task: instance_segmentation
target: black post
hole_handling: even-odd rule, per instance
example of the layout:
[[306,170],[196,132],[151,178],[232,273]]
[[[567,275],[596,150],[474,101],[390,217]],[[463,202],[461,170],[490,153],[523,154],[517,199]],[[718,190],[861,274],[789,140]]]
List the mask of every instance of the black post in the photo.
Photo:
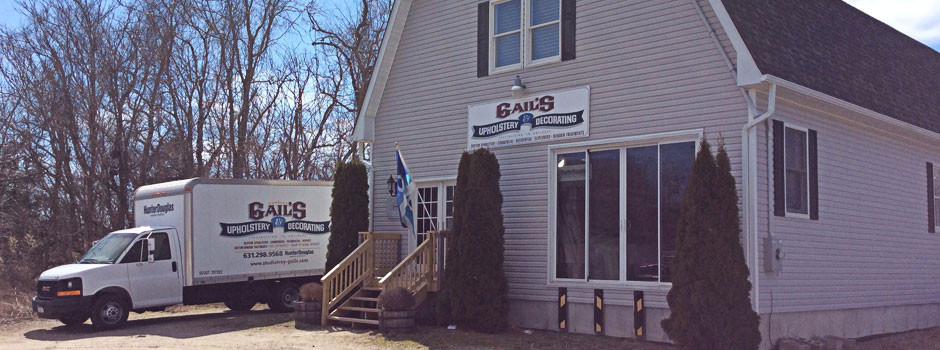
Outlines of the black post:
[[604,335],[604,312],[603,289],[594,289],[594,329],[596,334],[600,335]]
[[644,291],[634,291],[634,324],[635,336],[639,339],[646,339],[646,332],[645,328],[646,322],[646,312],[644,302]]
[[563,287],[559,288],[558,297],[559,307],[558,316],[558,320],[559,330],[562,332],[568,332],[568,323],[567,325],[568,313],[567,289]]

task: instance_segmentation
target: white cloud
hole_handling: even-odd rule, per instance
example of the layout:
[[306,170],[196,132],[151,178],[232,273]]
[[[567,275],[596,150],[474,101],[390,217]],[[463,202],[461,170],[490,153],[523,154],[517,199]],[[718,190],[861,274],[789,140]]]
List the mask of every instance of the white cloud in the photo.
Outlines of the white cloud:
[[940,1],[936,0],[845,0],[850,4],[881,21],[918,40],[936,48],[940,48]]

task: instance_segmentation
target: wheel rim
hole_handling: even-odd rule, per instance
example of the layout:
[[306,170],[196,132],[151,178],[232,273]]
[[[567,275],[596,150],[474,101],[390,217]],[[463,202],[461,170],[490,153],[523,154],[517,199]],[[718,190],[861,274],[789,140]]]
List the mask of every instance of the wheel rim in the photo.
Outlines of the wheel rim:
[[297,299],[298,290],[293,288],[287,288],[282,295],[282,302],[284,306],[288,307],[292,307]]
[[121,319],[123,315],[123,310],[119,304],[115,302],[108,302],[101,308],[100,312],[100,316],[101,320],[108,324],[114,324],[118,323]]

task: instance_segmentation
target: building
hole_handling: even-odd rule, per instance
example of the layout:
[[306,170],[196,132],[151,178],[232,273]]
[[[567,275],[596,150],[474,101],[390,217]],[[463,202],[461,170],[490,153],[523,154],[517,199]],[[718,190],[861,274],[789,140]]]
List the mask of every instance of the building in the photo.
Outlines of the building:
[[[557,330],[594,334],[594,296],[599,289],[604,294],[604,335],[634,337],[634,296],[643,291],[646,309],[645,339],[668,341],[658,322],[668,314],[669,266],[675,250],[675,217],[697,143],[703,136],[728,148],[740,191],[746,256],[752,275],[752,301],[760,316],[765,348],[778,338],[823,335],[857,337],[940,325],[940,221],[940,188],[934,163],[940,165],[940,54],[840,1],[698,0],[495,0],[489,1],[397,0],[354,137],[371,146],[374,183],[372,212],[374,231],[403,232],[394,205],[382,183],[396,172],[395,143],[399,145],[418,187],[416,228],[421,232],[447,228],[452,210],[452,194],[460,153],[476,147],[489,147],[500,159],[504,197],[506,271],[510,285],[511,323],[526,328]],[[559,293],[566,295],[567,310],[559,310]]]

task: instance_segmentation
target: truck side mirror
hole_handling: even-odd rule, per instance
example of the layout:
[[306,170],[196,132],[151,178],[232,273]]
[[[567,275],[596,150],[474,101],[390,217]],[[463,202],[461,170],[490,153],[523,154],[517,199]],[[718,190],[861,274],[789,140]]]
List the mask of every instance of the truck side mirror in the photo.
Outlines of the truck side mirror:
[[148,260],[147,258],[148,263],[153,263],[155,259],[154,260],[155,246],[155,239],[153,238],[147,238],[147,252]]

